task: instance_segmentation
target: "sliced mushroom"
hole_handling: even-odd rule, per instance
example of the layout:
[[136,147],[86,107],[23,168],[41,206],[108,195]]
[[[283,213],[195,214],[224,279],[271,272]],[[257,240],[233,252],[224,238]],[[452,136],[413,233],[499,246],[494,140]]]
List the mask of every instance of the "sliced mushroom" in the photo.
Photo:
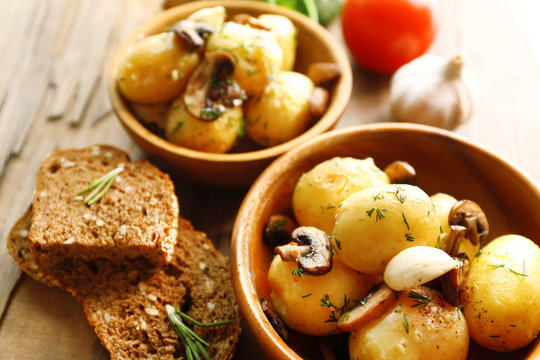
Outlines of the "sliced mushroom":
[[486,239],[489,233],[489,224],[486,215],[478,204],[470,200],[462,200],[455,203],[452,207],[449,213],[449,225],[458,225],[466,227],[467,229],[466,237],[474,246]]
[[282,339],[286,342],[288,342],[288,335],[287,330],[282,320],[278,314],[273,310],[265,297],[261,298],[261,307],[263,312],[274,329]]
[[206,55],[204,59],[195,70],[188,83],[183,98],[188,112],[193,116],[201,120],[208,121],[214,121],[225,112],[226,108],[240,105],[245,97],[244,91],[230,77],[234,71],[235,65],[233,58],[227,52],[217,51]]
[[291,218],[287,216],[283,215],[271,215],[265,226],[264,233],[264,239],[267,244],[273,248],[287,243],[291,241],[291,235],[294,229],[298,227],[297,223]]
[[450,230],[446,237],[446,241],[447,243],[445,251],[452,257],[456,257],[458,253],[461,244],[464,238],[468,231],[466,227],[459,225],[450,225]]
[[315,85],[319,85],[326,84],[338,78],[342,73],[342,69],[340,65],[335,63],[323,62],[319,62],[317,63],[312,63],[309,67],[307,72],[307,76],[313,81]]
[[284,254],[281,258],[285,261],[296,261],[299,268],[302,269],[304,274],[316,276],[323,275],[329,272],[332,267],[332,255],[330,242],[325,232],[314,227],[303,226],[296,229],[291,234],[293,242],[286,245],[280,246],[275,248],[275,253]]
[[336,326],[343,331],[352,332],[359,330],[365,324],[383,315],[388,309],[394,305],[398,298],[398,293],[394,291],[384,283],[380,283],[373,286],[360,304],[344,314],[339,320]]
[[300,245],[296,243],[292,242],[291,243],[275,247],[275,254],[279,255],[283,261],[295,262],[299,261],[297,260],[310,252],[310,245]]
[[460,261],[460,266],[456,269],[454,269],[444,275],[440,278],[442,287],[442,292],[446,300],[454,306],[457,306],[459,302],[459,295],[464,289],[464,284],[468,274],[470,262],[467,256],[464,252],[461,252],[455,259]]
[[310,97],[309,102],[309,109],[310,113],[314,118],[318,118],[322,116],[326,110],[328,104],[329,94],[327,90],[321,87],[315,87]]
[[415,169],[408,163],[404,161],[395,161],[387,166],[383,171],[389,176],[391,184],[406,184],[415,185],[417,184],[416,173]]
[[171,27],[172,31],[179,35],[189,46],[195,49],[201,48],[205,43],[205,39],[208,34],[212,34],[215,30],[214,27],[206,23],[191,21],[193,20],[180,20]]
[[248,25],[253,28],[269,31],[270,29],[264,25],[256,18],[244,13],[237,15],[233,17],[232,21],[244,25]]

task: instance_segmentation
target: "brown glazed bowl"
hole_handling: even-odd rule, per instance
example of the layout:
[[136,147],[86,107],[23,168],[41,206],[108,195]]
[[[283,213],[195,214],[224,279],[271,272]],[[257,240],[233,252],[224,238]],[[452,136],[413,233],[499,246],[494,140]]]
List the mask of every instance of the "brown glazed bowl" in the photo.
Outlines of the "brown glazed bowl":
[[[257,1],[239,1],[227,0],[218,2],[212,1],[196,1],[183,4],[162,12],[133,31],[116,51],[111,61],[108,76],[108,93],[115,113],[130,137],[142,148],[152,156],[163,161],[169,168],[168,170],[194,182],[217,187],[247,187],[273,159],[286,152],[297,147],[313,137],[333,128],[347,106],[352,90],[352,72],[346,53],[327,30],[307,17],[297,12],[279,6]],[[132,113],[129,107],[117,90],[117,77],[119,65],[127,48],[143,37],[161,32],[174,23],[200,9],[220,5],[225,7],[229,18],[240,13],[246,13],[255,16],[265,13],[284,15],[294,23],[298,32],[298,44],[295,70],[304,73],[310,64],[316,62],[331,62],[339,64],[343,71],[342,76],[334,85],[330,95],[329,105],[325,113],[317,122],[301,135],[283,144],[263,149],[232,153],[218,154],[192,150],[172,144],[147,129]]]
[[[336,337],[310,337],[291,332],[289,344],[283,342],[267,320],[261,309],[260,300],[263,296],[269,299],[270,290],[267,278],[268,269],[273,256],[272,250],[264,244],[262,236],[265,223],[272,214],[291,213],[291,199],[295,185],[300,176],[322,161],[338,156],[349,156],[359,158],[372,157],[381,169],[397,159],[407,161],[416,169],[419,186],[429,195],[439,192],[445,192],[459,199],[471,199],[480,204],[489,219],[491,231],[488,241],[504,234],[514,233],[522,235],[540,243],[540,188],[530,177],[501,157],[475,143],[450,132],[422,125],[389,123],[383,123],[348,128],[327,133],[291,151],[278,159],[262,173],[250,189],[241,206],[234,225],[231,252],[231,264],[234,286],[239,305],[252,334],[269,359],[322,359],[318,343],[336,343]],[[525,348],[511,353],[496,353],[479,347],[471,341],[469,359],[531,359],[540,356],[540,340]],[[347,348],[346,337],[341,346]]]

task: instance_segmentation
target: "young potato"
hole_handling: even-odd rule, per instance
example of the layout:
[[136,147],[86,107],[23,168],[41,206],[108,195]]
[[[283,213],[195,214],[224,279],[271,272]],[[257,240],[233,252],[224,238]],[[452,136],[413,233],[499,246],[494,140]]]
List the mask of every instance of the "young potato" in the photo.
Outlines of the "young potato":
[[243,115],[241,107],[229,108],[217,119],[213,121],[202,121],[190,115],[187,111],[183,102],[182,96],[172,104],[168,115],[165,132],[166,138],[171,142],[177,145],[196,150],[215,153],[223,153],[229,151],[235,143],[242,127]]
[[372,321],[357,331],[352,333],[349,340],[350,359],[375,360],[386,360],[403,359],[462,360],[467,358],[469,343],[469,335],[466,321],[459,309],[449,304],[440,293],[435,290],[425,287],[418,287],[413,289],[400,292],[396,305],[379,318]]
[[143,104],[163,104],[173,101],[183,91],[192,72],[199,62],[199,54],[187,48],[174,32],[166,32],[144,38],[128,49],[118,71],[118,86],[121,93],[126,99],[134,103]]
[[333,246],[337,257],[347,265],[360,272],[371,274],[383,274],[386,265],[390,259],[405,248],[422,245],[427,246],[437,247],[437,240],[440,233],[439,224],[435,215],[433,205],[428,195],[418,187],[410,185],[383,185],[365,189],[353,194],[342,203],[338,210],[332,237]]
[[264,14],[259,16],[260,23],[270,29],[270,31],[274,33],[281,48],[283,53],[283,64],[281,70],[288,71],[293,69],[296,59],[297,37],[297,31],[292,22],[287,17],[280,15],[268,14]]
[[295,217],[301,226],[314,226],[328,233],[332,232],[338,207],[343,201],[356,192],[372,186],[389,184],[388,176],[376,166],[372,158],[360,159],[336,157],[321,163],[300,177],[295,187],[292,200],[292,205]]
[[136,118],[146,125],[150,127],[156,128],[160,130],[164,130],[166,125],[167,118],[169,110],[169,105],[149,105],[131,104],[130,107],[134,114]]
[[505,235],[494,240],[483,248],[482,253],[472,261],[465,291],[461,293],[460,300],[465,309],[464,313],[473,339],[482,346],[499,351],[511,351],[525,346],[535,339],[540,331],[540,248],[530,240],[520,235]]
[[243,25],[233,22],[225,22],[221,29],[210,36],[207,43],[207,53],[211,53],[217,51],[224,51],[230,54],[233,58],[235,62],[235,69],[233,74],[233,78],[248,95],[252,95],[261,92],[272,79],[275,78],[282,66],[283,60],[283,54],[274,34],[269,31],[252,28],[247,25]]
[[[338,310],[343,307],[346,299],[350,306],[345,306],[347,308],[354,305],[353,300],[360,300],[365,296],[371,285],[377,282],[379,278],[360,274],[334,259],[332,270],[328,273],[321,276],[297,275],[292,273],[297,267],[296,262],[283,262],[280,256],[275,256],[269,269],[268,280],[272,290],[271,299],[275,309],[282,319],[290,328],[305,334],[321,336],[337,333],[337,321],[343,311]],[[322,300],[327,298],[335,307],[324,306]],[[336,319],[332,318],[333,314]]]
[[246,130],[249,137],[255,142],[266,147],[277,145],[298,136],[310,126],[312,118],[309,109],[309,100],[314,87],[312,81],[305,75],[294,72],[285,71],[279,73],[276,79],[267,86],[262,93],[250,99],[245,105]]
[[211,25],[217,32],[221,28],[225,21],[226,17],[226,9],[222,6],[214,6],[216,7],[211,7],[198,10],[187,17],[187,20],[192,20],[192,21],[205,23]]

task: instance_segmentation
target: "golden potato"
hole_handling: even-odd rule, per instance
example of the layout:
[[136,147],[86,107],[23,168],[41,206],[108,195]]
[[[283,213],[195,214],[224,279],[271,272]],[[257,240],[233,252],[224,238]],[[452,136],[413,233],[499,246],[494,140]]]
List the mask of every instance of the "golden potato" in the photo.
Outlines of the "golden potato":
[[435,215],[432,202],[426,193],[417,187],[409,185],[383,185],[367,188],[355,193],[345,200],[338,209],[332,236],[333,247],[336,252],[336,256],[348,266],[362,273],[375,274],[383,274],[386,265],[390,259],[405,248],[422,245],[437,247],[437,240],[440,233],[439,224]]
[[467,358],[469,343],[469,338],[467,325],[465,318],[457,308],[452,306],[435,290],[425,287],[418,287],[413,289],[400,292],[396,305],[380,318],[372,321],[359,330],[351,334],[349,341],[350,359],[375,360],[421,360],[426,359],[461,360]]
[[270,29],[270,31],[274,33],[276,37],[283,54],[283,64],[281,70],[293,70],[296,58],[297,38],[297,31],[292,22],[286,16],[271,14],[264,14],[259,16],[260,23]]
[[192,21],[205,23],[211,25],[217,32],[221,28],[225,21],[227,15],[226,10],[223,6],[216,6],[214,7],[204,8],[197,11],[188,16],[187,19]]
[[[357,273],[334,259],[332,270],[323,276],[296,275],[292,273],[298,267],[295,262],[283,262],[280,256],[276,256],[273,260],[268,273],[268,280],[272,290],[271,299],[274,307],[285,323],[291,328],[302,333],[313,335],[326,335],[337,333],[337,320],[342,313],[341,309],[345,304],[345,299],[350,306],[354,305],[353,300],[359,300],[363,298],[372,284],[380,279]],[[327,304],[331,303],[336,307],[322,306],[323,300]]]
[[144,38],[128,49],[118,71],[118,86],[121,93],[126,99],[132,102],[142,104],[164,104],[172,101],[183,91],[192,72],[199,62],[199,55],[195,52],[187,49],[183,42],[172,32],[166,32]]
[[161,130],[165,129],[168,114],[169,110],[169,105],[142,105],[133,103],[129,105],[131,109],[136,118],[146,125],[152,128],[157,128]]
[[167,119],[165,133],[167,140],[177,145],[185,147],[190,149],[216,153],[223,153],[229,151],[234,145],[242,128],[243,116],[242,107],[229,108],[217,119],[213,121],[203,121],[196,118],[188,113],[183,102],[182,96],[171,105]]
[[460,300],[465,309],[464,313],[467,320],[472,338],[482,346],[499,351],[511,351],[525,346],[535,339],[540,331],[540,248],[527,238],[517,235],[505,235],[494,240],[482,249],[482,253],[472,261],[465,291],[461,293]]
[[243,88],[248,95],[252,95],[261,92],[266,86],[277,74],[282,67],[283,55],[275,36],[272,32],[253,28],[233,22],[225,22],[221,29],[210,36],[207,43],[207,53],[211,53],[217,51],[224,51],[230,54],[235,60],[235,69],[233,75],[234,80]]
[[298,72],[279,72],[276,79],[267,86],[262,93],[250,99],[245,105],[246,130],[249,137],[255,142],[265,147],[272,146],[288,141],[304,132],[311,124],[312,117],[309,111],[309,100],[314,87],[312,81],[306,76]]
[[388,176],[376,166],[372,158],[360,159],[336,157],[319,164],[309,171],[301,176],[296,185],[293,194],[292,205],[295,216],[301,226],[314,226],[328,233],[332,233],[338,206],[352,194],[368,187],[390,183]]

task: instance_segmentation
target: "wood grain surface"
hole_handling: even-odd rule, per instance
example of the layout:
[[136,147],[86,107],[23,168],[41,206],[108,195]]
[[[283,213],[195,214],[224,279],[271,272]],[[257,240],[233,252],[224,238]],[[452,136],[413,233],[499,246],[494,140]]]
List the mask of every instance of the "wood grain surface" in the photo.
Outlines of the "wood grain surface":
[[[35,174],[42,158],[55,149],[106,143],[125,149],[136,159],[144,156],[124,132],[111,112],[102,77],[113,49],[136,26],[160,10],[160,0],[36,0],[16,1],[0,0],[0,162],[0,315],[0,346],[2,359],[104,359],[108,357],[85,320],[82,308],[73,298],[57,289],[50,289],[24,276],[19,280],[20,270],[6,252],[5,239],[10,228],[31,201]],[[457,129],[457,133],[474,140],[504,156],[540,182],[540,148],[537,143],[540,129],[540,26],[533,15],[540,13],[540,6],[533,0],[508,1],[456,0],[437,0],[439,31],[429,53],[450,56],[461,52],[477,79],[481,101],[469,123]],[[195,227],[206,232],[220,250],[228,255],[230,237],[235,216],[246,190],[215,190],[175,179],[182,215],[193,222]],[[355,86],[349,106],[337,127],[342,127],[392,120],[387,103],[389,78],[368,73],[353,65]],[[242,335],[237,354],[238,359],[262,358],[247,329]],[[339,21],[328,28],[342,42]]]

